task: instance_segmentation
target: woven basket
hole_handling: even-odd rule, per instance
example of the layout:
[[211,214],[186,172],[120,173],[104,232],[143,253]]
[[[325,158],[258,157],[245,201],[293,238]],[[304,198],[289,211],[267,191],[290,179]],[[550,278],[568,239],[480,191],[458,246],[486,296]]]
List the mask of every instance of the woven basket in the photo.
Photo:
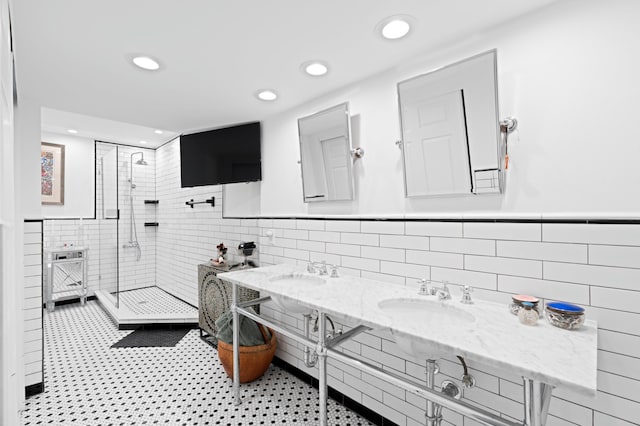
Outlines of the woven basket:
[[[211,336],[215,336],[218,330],[214,323],[219,317],[228,311],[232,298],[232,287],[230,283],[217,277],[218,273],[226,272],[230,271],[228,267],[217,267],[210,264],[200,264],[198,267],[198,278],[199,286],[198,290],[199,298],[199,327],[204,331]],[[238,286],[238,301],[243,302],[259,298],[261,294],[257,291],[240,286]],[[260,314],[260,305],[254,305],[253,308],[256,313]]]
[[[253,381],[262,376],[269,366],[274,356],[277,345],[276,336],[273,330],[269,329],[272,338],[267,342],[268,338],[264,325],[258,324],[266,344],[253,346],[239,346],[240,383],[245,383]],[[218,340],[218,355],[225,371],[230,378],[233,378],[233,347],[231,344]]]

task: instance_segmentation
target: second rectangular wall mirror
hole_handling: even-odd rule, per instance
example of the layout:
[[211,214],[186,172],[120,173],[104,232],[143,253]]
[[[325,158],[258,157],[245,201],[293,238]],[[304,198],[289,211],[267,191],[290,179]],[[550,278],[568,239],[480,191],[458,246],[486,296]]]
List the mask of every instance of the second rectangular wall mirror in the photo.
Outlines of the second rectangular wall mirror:
[[298,120],[304,202],[335,201],[350,200],[354,198],[349,119],[349,103],[344,103]]
[[410,197],[488,193],[501,193],[500,144],[497,87],[496,50],[492,50],[399,83],[398,88],[405,184],[405,196]]

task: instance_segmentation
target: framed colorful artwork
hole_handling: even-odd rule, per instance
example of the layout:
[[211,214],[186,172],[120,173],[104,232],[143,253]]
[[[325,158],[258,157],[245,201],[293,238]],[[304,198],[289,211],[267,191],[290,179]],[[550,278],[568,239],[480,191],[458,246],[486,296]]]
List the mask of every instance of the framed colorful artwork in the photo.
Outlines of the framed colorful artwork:
[[64,174],[65,146],[63,145],[41,142],[41,204],[64,205]]

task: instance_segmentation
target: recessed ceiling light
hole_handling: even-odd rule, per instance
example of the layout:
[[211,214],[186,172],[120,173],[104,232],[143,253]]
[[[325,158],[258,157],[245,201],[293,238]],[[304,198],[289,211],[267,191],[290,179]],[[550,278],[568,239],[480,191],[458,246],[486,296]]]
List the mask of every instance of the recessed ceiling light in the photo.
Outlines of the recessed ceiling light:
[[382,34],[385,38],[394,40],[401,38],[407,35],[410,29],[410,25],[406,22],[402,20],[393,20],[385,25],[382,30]]
[[155,60],[149,57],[145,56],[137,56],[132,59],[133,63],[137,66],[143,69],[148,70],[157,70],[160,68],[160,64]]
[[67,132],[71,134],[77,134],[78,132],[77,130],[73,129],[68,129]]
[[400,39],[408,35],[411,29],[413,21],[412,17],[405,15],[397,15],[383,19],[376,27],[376,32],[382,35],[385,39],[392,40]]
[[163,131],[161,130],[155,130],[154,133],[159,135],[163,134]]
[[320,76],[325,75],[328,71],[328,66],[324,63],[320,61],[311,61],[305,62],[302,66],[304,70],[308,75],[315,76]]
[[147,144],[147,141],[141,140],[140,143],[143,144]]
[[265,101],[272,101],[276,100],[278,96],[277,95],[274,91],[270,90],[262,90],[257,93],[257,97],[262,100]]

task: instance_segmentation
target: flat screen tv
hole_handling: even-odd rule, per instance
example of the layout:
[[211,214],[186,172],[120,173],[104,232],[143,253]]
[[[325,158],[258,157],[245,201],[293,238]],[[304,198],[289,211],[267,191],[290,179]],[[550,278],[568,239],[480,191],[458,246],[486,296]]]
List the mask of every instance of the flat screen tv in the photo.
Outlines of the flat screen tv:
[[261,131],[260,121],[180,136],[181,182],[181,187],[187,187],[257,181],[261,181]]

